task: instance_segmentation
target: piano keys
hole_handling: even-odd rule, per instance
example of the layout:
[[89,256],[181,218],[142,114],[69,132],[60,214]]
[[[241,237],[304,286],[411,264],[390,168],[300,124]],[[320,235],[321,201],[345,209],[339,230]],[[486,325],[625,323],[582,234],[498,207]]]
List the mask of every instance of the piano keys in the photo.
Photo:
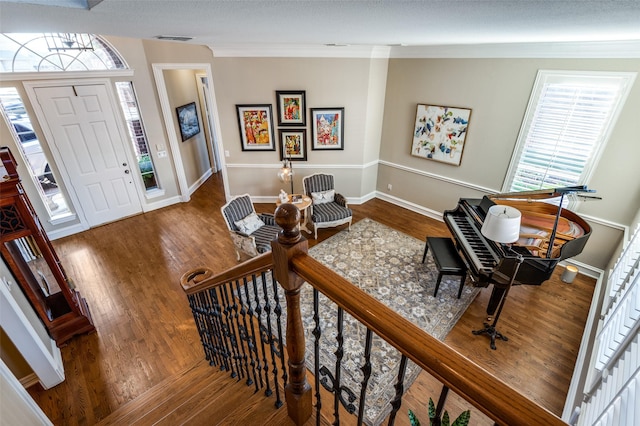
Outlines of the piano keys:
[[[493,315],[508,284],[513,271],[517,254],[523,255],[524,260],[515,278],[514,285],[540,285],[551,277],[556,265],[561,261],[581,253],[591,233],[591,227],[585,220],[570,210],[542,201],[569,193],[590,192],[585,186],[558,188],[547,190],[497,194],[486,196],[481,199],[460,199],[456,209],[444,211],[444,219],[469,270],[470,275],[476,286],[486,287],[493,283],[492,293],[487,310],[487,315]],[[520,210],[522,215],[520,239],[512,245],[497,243],[484,237],[480,231],[489,208],[495,204],[508,205]]]

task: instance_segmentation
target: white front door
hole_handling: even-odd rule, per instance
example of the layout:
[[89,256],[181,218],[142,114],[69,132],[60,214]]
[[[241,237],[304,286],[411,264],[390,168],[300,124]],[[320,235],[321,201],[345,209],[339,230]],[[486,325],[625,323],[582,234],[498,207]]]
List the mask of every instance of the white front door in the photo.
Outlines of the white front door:
[[141,205],[132,175],[132,168],[136,170],[137,164],[130,165],[125,149],[125,142],[118,127],[106,84],[83,85],[47,87],[36,87],[35,92],[50,131],[53,136],[52,142],[63,164],[58,164],[59,168],[64,168],[80,203],[86,220],[91,227],[113,221],[142,212]]

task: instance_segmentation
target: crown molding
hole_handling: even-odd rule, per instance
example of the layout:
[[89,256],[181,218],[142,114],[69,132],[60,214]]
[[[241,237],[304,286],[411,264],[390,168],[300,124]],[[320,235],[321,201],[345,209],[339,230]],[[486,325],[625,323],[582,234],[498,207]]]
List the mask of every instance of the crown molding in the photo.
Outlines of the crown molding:
[[353,58],[388,59],[391,50],[391,46],[337,45],[333,46],[317,45],[292,45],[244,46],[238,45],[236,46],[208,46],[212,51],[215,57],[298,57],[321,58]]
[[321,58],[440,58],[607,58],[636,59],[640,58],[640,40],[624,40],[618,41],[555,42],[478,44],[452,45],[412,46],[370,46],[358,45],[336,46],[301,45],[246,46],[239,45],[231,46],[209,46],[215,57],[298,57]]

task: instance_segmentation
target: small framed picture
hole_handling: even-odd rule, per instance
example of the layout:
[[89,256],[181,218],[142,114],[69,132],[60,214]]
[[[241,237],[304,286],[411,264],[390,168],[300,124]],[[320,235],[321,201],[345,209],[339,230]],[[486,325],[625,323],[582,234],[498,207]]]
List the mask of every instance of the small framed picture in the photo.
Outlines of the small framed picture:
[[294,130],[284,129],[279,129],[280,149],[280,160],[288,159],[292,160],[303,161],[307,161],[306,133],[305,129]]
[[183,142],[200,133],[200,129],[196,106],[195,102],[192,102],[185,105],[177,107],[176,110],[178,120],[181,136]]
[[277,104],[278,122],[278,126],[305,126],[306,112],[305,91],[276,91]]
[[276,146],[274,138],[272,115],[272,105],[264,104],[266,105],[236,105],[238,117],[242,148],[243,151],[272,151],[276,150]]
[[310,114],[311,118],[312,138],[312,150],[344,150],[344,107],[338,107],[336,108],[312,108]]

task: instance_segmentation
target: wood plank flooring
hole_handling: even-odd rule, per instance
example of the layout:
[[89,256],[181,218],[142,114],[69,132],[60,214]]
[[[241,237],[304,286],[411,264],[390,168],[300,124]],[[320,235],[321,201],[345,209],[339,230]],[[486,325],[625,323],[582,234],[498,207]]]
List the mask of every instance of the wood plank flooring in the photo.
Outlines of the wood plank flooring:
[[[89,304],[98,332],[76,337],[62,350],[66,376],[65,382],[47,391],[36,385],[28,391],[55,425],[93,425],[140,397],[153,399],[170,383],[201,364],[204,356],[186,298],[179,285],[180,275],[202,265],[221,272],[236,264],[235,253],[219,210],[225,201],[220,176],[213,175],[192,197],[191,201],[122,220],[53,242],[63,266]],[[560,282],[561,267],[543,286],[519,286],[512,289],[497,328],[510,338],[508,342],[499,342],[497,351],[490,350],[487,336],[473,336],[471,331],[482,327],[491,288],[483,289],[444,342],[554,413],[561,414],[589,307],[595,281],[581,275],[570,285]],[[374,198],[363,205],[352,205],[355,221],[368,217],[422,240],[427,236],[449,236],[448,230],[443,223]],[[408,424],[405,411],[411,407],[425,423],[428,397],[437,400],[441,385],[423,373],[411,387],[404,400],[396,424]],[[252,416],[246,410],[224,420],[209,412],[205,422],[209,424],[266,424],[263,402],[253,402],[256,415]],[[213,402],[220,394],[241,396],[243,391],[230,385],[220,388],[197,377],[188,388],[207,386]],[[454,417],[467,406],[450,395],[447,408]],[[309,239],[311,247],[341,229],[319,230],[318,240]],[[493,424],[476,411],[472,411],[472,424]],[[171,418],[173,424],[201,424],[185,415],[182,419]],[[257,212],[274,211],[274,204],[255,204]],[[284,416],[268,420],[269,424],[282,424]],[[124,418],[119,425],[134,421],[130,418]]]

